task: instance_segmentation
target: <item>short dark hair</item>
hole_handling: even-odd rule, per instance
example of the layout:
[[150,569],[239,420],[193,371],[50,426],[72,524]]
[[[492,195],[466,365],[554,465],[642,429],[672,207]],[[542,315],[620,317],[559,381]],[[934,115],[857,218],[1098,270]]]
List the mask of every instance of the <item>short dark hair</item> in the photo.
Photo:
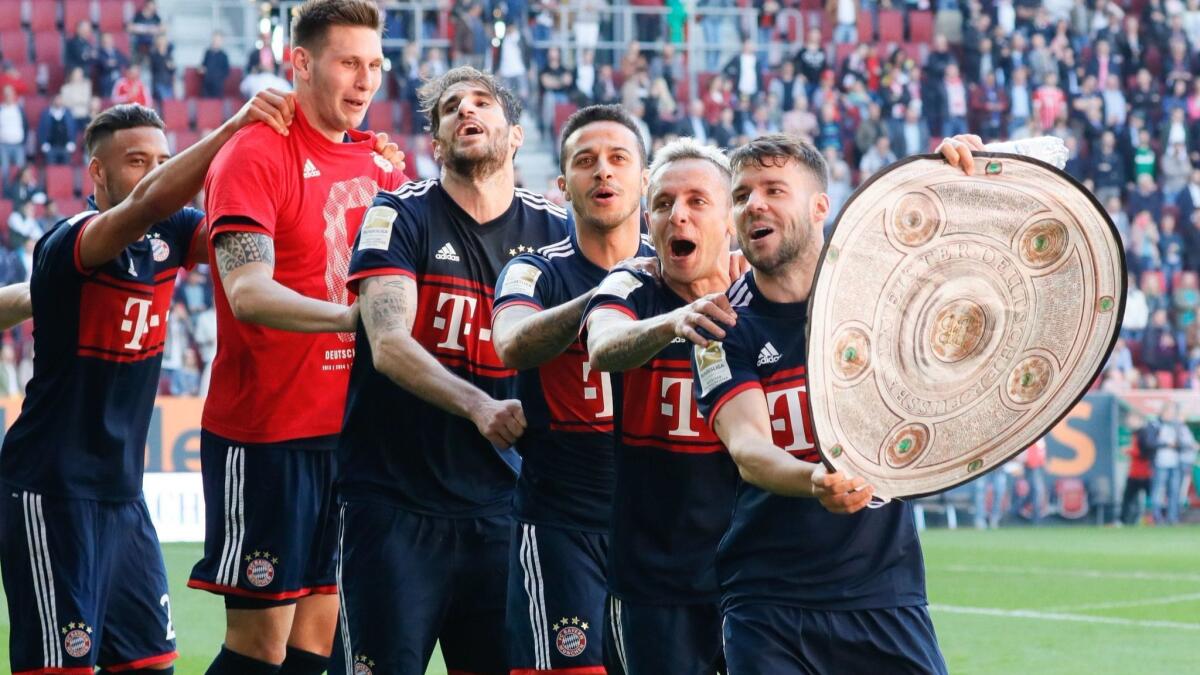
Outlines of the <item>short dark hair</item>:
[[822,191],[828,191],[828,165],[820,151],[811,143],[795,136],[784,134],[768,134],[759,137],[733,150],[730,156],[731,169],[736,173],[751,165],[763,168],[783,166],[793,161],[803,168],[808,170],[817,179]]
[[291,24],[291,42],[294,47],[302,47],[312,51],[317,51],[326,36],[329,27],[338,26],[367,27],[381,33],[382,29],[381,16],[377,5],[370,0],[309,0],[300,6],[294,9]]
[[97,115],[88,125],[84,133],[84,146],[89,156],[94,155],[99,144],[120,130],[143,127],[153,127],[161,130],[165,128],[164,122],[155,110],[136,104],[122,104],[111,107]]
[[644,167],[647,159],[647,151],[643,137],[633,116],[620,105],[610,104],[611,105],[599,104],[587,106],[578,110],[567,119],[560,134],[559,143],[560,171],[565,173],[566,158],[565,153],[565,145],[569,137],[582,128],[590,124],[598,122],[612,122],[622,125],[631,131],[637,140],[637,147]]
[[420,105],[419,110],[427,116],[426,130],[436,137],[440,124],[440,112],[439,103],[446,91],[454,85],[466,82],[479,84],[489,91],[502,106],[507,122],[511,125],[519,124],[522,107],[516,96],[493,75],[469,66],[459,66],[448,71],[441,76],[425,82],[418,92]]

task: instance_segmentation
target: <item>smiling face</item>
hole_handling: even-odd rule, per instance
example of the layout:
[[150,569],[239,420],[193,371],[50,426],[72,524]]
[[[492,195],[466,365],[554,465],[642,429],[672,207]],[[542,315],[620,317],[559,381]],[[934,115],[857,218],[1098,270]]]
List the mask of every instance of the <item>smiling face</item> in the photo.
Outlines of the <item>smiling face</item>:
[[732,229],[729,207],[728,180],[712,162],[704,159],[682,159],[669,164],[652,177],[649,196],[650,208],[648,217],[650,233],[661,262],[663,276],[678,284],[687,285],[719,272],[720,256],[728,251]]
[[147,126],[119,130],[100,143],[92,157],[88,169],[93,180],[98,200],[102,206],[107,202],[107,209],[122,202],[145,176],[170,157],[169,147],[165,135],[161,129]]
[[734,220],[740,246],[749,263],[764,274],[775,274],[801,259],[815,260],[823,244],[822,228],[829,209],[829,201],[815,177],[797,161],[780,158],[770,158],[762,165],[752,162],[735,172],[732,195]]
[[297,93],[306,104],[305,110],[311,123],[325,133],[338,134],[360,126],[366,114],[369,103],[381,84],[383,57],[380,35],[376,30],[363,26],[332,25],[328,27],[322,40],[311,49],[300,47],[295,48],[294,60]]
[[611,230],[626,222],[639,210],[647,179],[639,147],[639,142],[633,131],[622,124],[611,121],[596,121],[580,128],[569,136],[564,145],[564,175],[558,179],[559,189],[564,193],[580,223],[603,230]]
[[441,160],[447,170],[464,177],[475,179],[486,177],[507,166],[511,166],[514,153],[523,144],[523,132],[519,125],[509,123],[502,105],[495,93],[481,82],[465,81],[448,86],[437,102],[438,111],[437,126],[434,132],[434,156]]

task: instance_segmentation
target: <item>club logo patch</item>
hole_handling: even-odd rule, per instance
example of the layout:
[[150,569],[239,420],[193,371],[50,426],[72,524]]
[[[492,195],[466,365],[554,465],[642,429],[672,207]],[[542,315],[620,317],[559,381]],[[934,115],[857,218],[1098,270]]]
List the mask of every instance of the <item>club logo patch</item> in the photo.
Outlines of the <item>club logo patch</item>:
[[268,551],[255,551],[252,555],[248,555],[244,557],[248,563],[246,569],[246,577],[250,584],[256,587],[261,588],[268,586],[273,580],[275,576],[275,566],[279,561],[278,557],[273,557]]
[[524,263],[517,263],[510,266],[499,296],[504,296],[516,294],[532,296],[538,280],[542,274],[541,270],[532,265]]
[[153,258],[156,262],[162,262],[166,261],[170,254],[170,248],[166,241],[159,238],[152,238],[151,243]]
[[608,275],[603,281],[596,292],[596,295],[611,295],[619,297],[627,300],[632,292],[643,285],[642,281],[638,279],[635,275],[627,271],[619,270]]
[[392,163],[381,155],[372,152],[372,158],[377,166],[386,173],[392,172],[395,168]]
[[581,655],[586,649],[588,642],[586,632],[590,626],[586,621],[582,621],[577,617],[570,619],[564,617],[558,622],[552,625],[552,630],[556,632],[555,644],[559,652],[564,656],[569,658]]
[[694,357],[702,388],[702,395],[706,395],[716,387],[732,379],[732,375],[728,365],[722,343],[713,341],[706,348],[698,345],[693,346]]
[[389,250],[393,227],[393,223],[398,214],[394,209],[384,206],[374,206],[367,211],[359,232],[358,250],[380,250],[385,251]]
[[365,655],[357,655],[355,658],[353,671],[354,675],[373,675],[372,667],[376,664],[374,661]]
[[93,629],[89,626],[81,622],[73,622],[60,629],[64,636],[63,641],[64,648],[68,655],[74,658],[82,658],[88,654],[92,646],[92,640],[91,636]]

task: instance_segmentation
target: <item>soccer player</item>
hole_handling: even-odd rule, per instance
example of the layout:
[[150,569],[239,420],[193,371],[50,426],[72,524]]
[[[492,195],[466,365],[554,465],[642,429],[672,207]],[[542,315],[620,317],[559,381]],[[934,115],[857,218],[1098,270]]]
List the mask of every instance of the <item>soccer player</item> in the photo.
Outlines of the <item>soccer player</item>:
[[[721,341],[693,349],[693,374],[702,412],[737,464],[741,476],[733,521],[719,548],[717,564],[721,582],[725,652],[730,672],[786,674],[820,672],[945,673],[946,669],[926,606],[923,563],[910,504],[897,501],[865,511],[873,490],[861,479],[827,472],[819,460],[806,400],[805,345],[806,304],[823,241],[823,226],[829,210],[826,164],[820,152],[808,143],[783,135],[768,135],[754,140],[732,152],[733,184],[732,198],[738,241],[753,269],[728,290],[738,318]],[[962,136],[945,143],[940,150],[950,163],[970,169],[972,149],[982,149],[976,137]]]
[[518,371],[517,388],[528,425],[516,446],[523,460],[513,503],[514,522],[509,553],[507,630],[510,667],[514,672],[569,672],[575,675],[603,675],[603,622],[606,594],[606,568],[613,479],[613,402],[610,374],[593,371],[577,334],[585,305],[610,268],[629,257],[654,255],[641,234],[641,200],[647,182],[646,153],[636,122],[621,106],[599,105],[579,109],[566,122],[561,133],[559,186],[573,211],[574,231],[561,241],[512,259],[499,276],[493,312],[493,341],[501,361]]
[[[233,119],[172,160],[158,113],[136,105],[120,105],[100,113],[84,132],[95,191],[86,210],[55,225],[36,245],[29,293],[36,325],[34,373],[19,417],[5,437],[0,457],[0,480],[5,494],[0,509],[0,561],[10,620],[10,664],[13,672],[92,673],[97,664],[106,672],[170,672],[176,655],[165,568],[156,534],[142,496],[144,451],[160,370],[169,307],[178,270],[206,260],[201,212],[184,207],[200,189],[204,175],[217,150],[241,127],[259,119],[284,132],[288,112],[285,98],[267,91],[245,105]],[[0,293],[15,302],[12,319],[30,310],[19,285]]]
[[661,148],[649,172],[648,215],[650,234],[660,258],[661,284],[651,274],[619,268],[605,278],[587,305],[584,322],[587,348],[593,370],[623,373],[621,387],[615,388],[616,429],[615,482],[608,574],[610,604],[607,610],[605,658],[611,672],[643,675],[716,673],[722,662],[717,579],[713,565],[717,544],[729,522],[737,471],[715,435],[702,423],[693,401],[688,342],[709,343],[700,330],[720,338],[735,319],[724,295],[730,281],[729,264],[731,236],[728,160],[718,151],[685,138]]
[[206,505],[205,557],[194,567],[188,586],[224,595],[227,627],[223,648],[210,666],[209,673],[320,673],[326,668],[338,612],[335,581],[336,529],[333,496],[333,450],[341,424],[354,341],[357,309],[348,303],[345,285],[350,249],[362,215],[380,188],[395,189],[405,180],[400,171],[374,151],[373,136],[356,131],[382,79],[380,12],[371,0],[309,0],[292,14],[295,118],[285,138],[262,126],[250,126],[231,140],[214,161],[205,186],[212,256],[219,271],[214,280],[219,342],[202,419],[201,455]]
[[351,289],[360,293],[361,325],[338,452],[338,496],[341,503],[339,584],[342,595],[341,641],[333,669],[399,673],[423,673],[437,640],[450,672],[508,673],[504,624],[512,493],[520,461],[511,446],[527,426],[520,402],[515,399],[515,372],[500,362],[491,339],[492,288],[506,261],[567,237],[566,212],[539,196],[515,187],[513,158],[523,141],[519,102],[492,75],[461,66],[426,84],[420,95],[443,176],[380,194],[364,217],[351,262]]

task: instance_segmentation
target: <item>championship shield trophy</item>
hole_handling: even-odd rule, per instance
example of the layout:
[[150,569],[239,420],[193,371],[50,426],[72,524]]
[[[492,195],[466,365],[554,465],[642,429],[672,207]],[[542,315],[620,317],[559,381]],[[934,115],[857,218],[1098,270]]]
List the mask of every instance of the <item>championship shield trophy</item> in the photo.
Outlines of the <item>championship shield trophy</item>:
[[1050,430],[1082,397],[1104,365],[1119,333],[1125,304],[1125,259],[1118,232],[1099,203],[1085,188],[1051,164],[1029,156],[991,151],[975,153],[975,172],[969,176],[937,155],[912,156],[872,176],[846,203],[824,248],[809,302],[807,357],[810,408],[822,457],[828,468],[867,479],[882,500],[938,493],[975,478],[1011,458]]

